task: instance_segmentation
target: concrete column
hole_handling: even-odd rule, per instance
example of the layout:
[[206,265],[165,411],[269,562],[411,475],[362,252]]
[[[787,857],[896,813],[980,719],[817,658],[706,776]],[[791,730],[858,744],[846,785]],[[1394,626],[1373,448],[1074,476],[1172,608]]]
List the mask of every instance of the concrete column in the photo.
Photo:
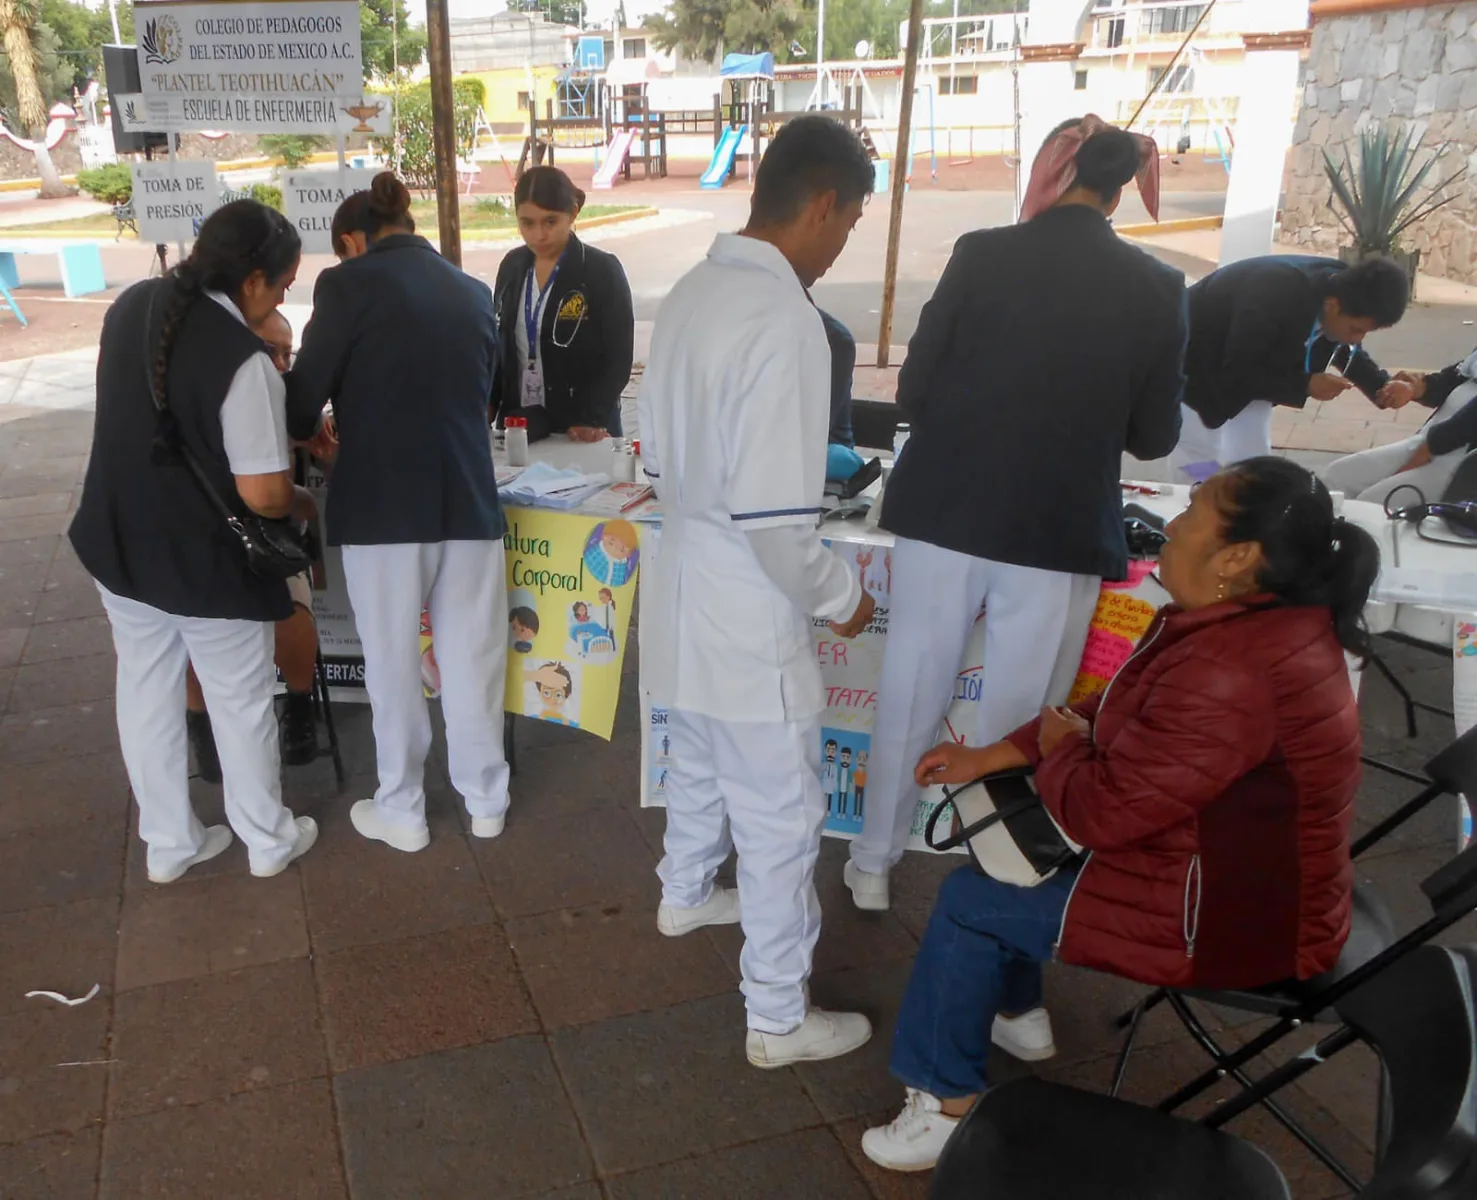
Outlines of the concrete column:
[[1234,133],[1234,145],[1219,259],[1221,265],[1271,252],[1286,163],[1293,139],[1300,57],[1309,40],[1307,0],[1255,0],[1246,7],[1249,31],[1243,35],[1246,54]]

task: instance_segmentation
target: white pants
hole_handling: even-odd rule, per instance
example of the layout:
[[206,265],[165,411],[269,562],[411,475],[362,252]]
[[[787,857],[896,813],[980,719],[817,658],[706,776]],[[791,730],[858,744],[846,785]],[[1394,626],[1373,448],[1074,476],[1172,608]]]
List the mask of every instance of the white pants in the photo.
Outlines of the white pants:
[[969,745],[988,746],[1037,715],[1042,705],[1064,703],[1075,680],[1102,582],[1098,578],[998,563],[899,538],[893,550],[893,585],[878,702],[872,738],[863,833],[851,845],[851,858],[862,871],[884,873],[899,860],[906,846],[920,794],[912,776],[918,759],[938,741],[941,723],[953,699],[964,652],[982,603],[986,606],[981,700],[975,729],[967,731]]
[[1243,410],[1216,429],[1209,429],[1195,411],[1185,404],[1181,406],[1182,424],[1180,439],[1169,460],[1175,472],[1173,482],[1196,482],[1184,469],[1187,465],[1210,462],[1225,466],[1251,458],[1271,454],[1271,423],[1274,406],[1270,401],[1253,400]]
[[227,821],[247,848],[252,869],[267,872],[286,860],[297,841],[293,814],[282,804],[277,722],[273,702],[276,673],[273,661],[274,627],[271,623],[178,617],[98,587],[111,625],[117,661],[117,717],[121,748],[140,815],[139,826],[151,873],[170,873],[201,850],[204,831],[189,798],[185,690],[186,666],[192,662],[209,710],[221,765]]
[[428,610],[439,671],[451,780],[473,817],[498,817],[507,810],[509,773],[503,747],[503,713],[507,644],[507,604],[502,541],[454,541],[445,543],[343,546],[342,556],[345,578],[365,661],[365,683],[372,710],[379,783],[374,799],[387,820],[412,828],[425,827],[424,763],[431,744],[431,725],[423,688],[419,634],[421,610]]
[[807,1011],[806,988],[822,917],[812,881],[827,809],[818,774],[819,721],[764,723],[727,722],[673,709],[668,717],[673,763],[667,778],[667,820],[665,854],[658,867],[665,904],[686,908],[702,904],[711,894],[715,872],[736,847],[742,928],[746,939],[740,961],[749,1028],[769,1033],[788,1033],[800,1025]]
[[[1426,503],[1439,500],[1468,451],[1463,447],[1436,457],[1426,465],[1405,472],[1400,469],[1426,443],[1423,431],[1409,438],[1386,446],[1376,447],[1340,458],[1324,469],[1321,478],[1330,491],[1342,492],[1346,497],[1383,505],[1389,494],[1405,484],[1418,488]],[[1469,398],[1464,389],[1462,399],[1454,405],[1450,398],[1431,416],[1430,423],[1442,422],[1464,407]],[[1395,502],[1401,506],[1420,502],[1413,493],[1403,492]]]

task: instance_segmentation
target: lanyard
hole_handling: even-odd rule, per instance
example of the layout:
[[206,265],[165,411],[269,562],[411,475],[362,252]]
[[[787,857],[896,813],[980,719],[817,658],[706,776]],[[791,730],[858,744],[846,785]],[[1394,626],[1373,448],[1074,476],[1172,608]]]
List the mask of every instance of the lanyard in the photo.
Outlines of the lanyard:
[[[1312,352],[1315,345],[1324,335],[1321,320],[1314,325],[1305,345],[1305,371],[1310,374],[1314,373],[1312,365]],[[1327,371],[1338,357],[1341,351],[1347,352],[1350,348],[1342,343],[1336,343],[1333,351],[1323,369]],[[1353,358],[1351,353],[1349,359]]]
[[536,361],[539,342],[539,328],[547,300],[558,275],[562,261],[562,255],[539,293],[536,305],[534,299],[533,292],[535,269],[531,268],[525,280],[524,320],[528,343],[528,361],[531,368]]

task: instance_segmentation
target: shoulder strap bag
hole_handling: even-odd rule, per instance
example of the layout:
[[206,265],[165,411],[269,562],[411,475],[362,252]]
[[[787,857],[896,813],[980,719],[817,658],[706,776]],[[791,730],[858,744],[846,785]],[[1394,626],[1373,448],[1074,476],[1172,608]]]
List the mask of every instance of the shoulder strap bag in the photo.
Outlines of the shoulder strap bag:
[[[1034,887],[1051,878],[1058,871],[1077,862],[1083,848],[1067,838],[1043,804],[1035,788],[1032,768],[1020,768],[983,777],[946,794],[944,799],[930,815],[924,837],[930,848],[942,852],[964,844],[976,869],[998,881],[1022,887]],[[936,827],[947,810],[957,815],[956,828],[949,836],[936,840]]]
[[208,503],[222,518],[233,536],[241,543],[250,571],[262,578],[284,580],[308,571],[316,557],[311,533],[299,529],[289,518],[268,518],[249,512],[239,516],[221,496],[183,437],[176,417],[156,391],[152,367],[153,353],[150,335],[152,308],[144,323],[144,371],[157,416],[156,448],[164,451],[155,461],[183,463]]

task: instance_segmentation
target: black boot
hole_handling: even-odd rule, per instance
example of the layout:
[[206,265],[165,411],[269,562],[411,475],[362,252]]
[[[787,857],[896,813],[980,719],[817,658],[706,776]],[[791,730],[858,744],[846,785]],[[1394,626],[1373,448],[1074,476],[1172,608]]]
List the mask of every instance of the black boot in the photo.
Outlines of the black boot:
[[222,781],[222,773],[208,712],[187,711],[187,730],[196,761],[197,775],[205,782],[219,785]]
[[280,717],[281,743],[281,757],[284,764],[291,766],[305,765],[315,760],[319,752],[316,723],[311,693],[299,693],[288,691],[285,697],[285,705]]

